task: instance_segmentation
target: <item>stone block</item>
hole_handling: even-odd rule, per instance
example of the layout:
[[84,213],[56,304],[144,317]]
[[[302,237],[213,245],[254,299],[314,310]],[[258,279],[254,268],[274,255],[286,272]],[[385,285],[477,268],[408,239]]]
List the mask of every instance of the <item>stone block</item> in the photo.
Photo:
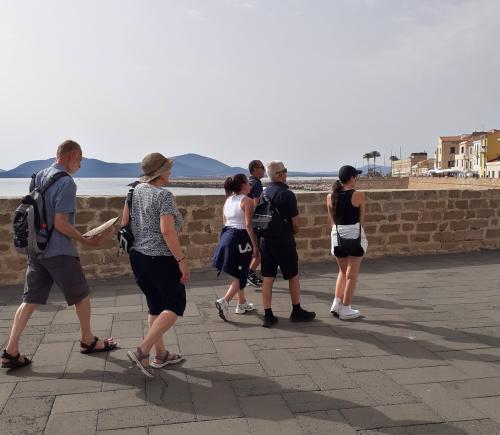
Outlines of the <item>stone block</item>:
[[216,215],[215,211],[216,209],[212,207],[211,208],[193,209],[192,211],[192,215],[194,220],[213,219],[214,219]]
[[479,218],[490,218],[495,216],[495,211],[491,209],[487,208],[483,209],[480,209],[476,210],[476,217]]
[[395,233],[400,231],[400,224],[381,224],[379,227],[379,231],[386,234],[389,233]]
[[314,239],[310,241],[310,245],[312,249],[324,248],[325,249],[330,249],[331,245],[331,241],[328,239]]
[[12,224],[13,215],[12,213],[2,213],[4,214],[0,214],[0,225]]
[[470,219],[468,220],[471,230],[487,228],[489,226],[489,222],[488,219]]
[[437,223],[417,223],[416,227],[416,231],[419,232],[431,232],[436,231],[438,230],[438,226]]
[[459,230],[468,230],[469,228],[469,221],[465,220],[460,220],[456,221],[451,221],[450,224],[450,230],[454,231]]
[[388,191],[370,191],[365,193],[368,200],[377,201],[388,201],[392,200],[392,192]]
[[123,210],[125,204],[126,198],[126,194],[123,195],[125,196],[115,197],[107,197],[106,200],[106,208],[108,209],[112,209]]
[[482,194],[483,193],[479,190],[463,190],[461,195],[462,199],[477,199],[481,198]]
[[422,233],[418,234],[410,234],[410,241],[413,242],[429,242],[430,240],[430,234],[428,233]]
[[404,221],[409,221],[413,222],[417,221],[419,217],[419,213],[417,212],[402,212],[401,215],[401,219]]
[[406,234],[391,234],[393,235],[389,235],[388,242],[390,244],[407,244],[408,242],[408,235]]

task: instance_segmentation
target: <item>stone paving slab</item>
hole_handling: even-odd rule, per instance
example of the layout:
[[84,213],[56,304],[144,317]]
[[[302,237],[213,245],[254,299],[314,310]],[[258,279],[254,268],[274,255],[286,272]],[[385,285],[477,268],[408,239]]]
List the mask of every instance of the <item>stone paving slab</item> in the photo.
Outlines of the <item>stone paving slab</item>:
[[[185,354],[185,362],[155,371],[155,379],[148,380],[129,363],[125,351],[136,347],[147,330],[146,302],[130,276],[92,281],[92,325],[97,335],[114,334],[121,348],[111,353],[88,356],[79,353],[79,325],[73,308],[65,306],[63,297],[55,288],[47,305],[40,308],[29,322],[21,341],[22,351],[33,357],[33,365],[13,372],[0,371],[0,434],[54,434],[149,435],[190,433],[279,434],[500,434],[500,250],[465,254],[364,260],[354,303],[365,317],[344,323],[330,314],[337,269],[333,262],[306,265],[301,270],[303,307],[318,311],[316,321],[304,324],[289,323],[290,303],[286,282],[277,279],[272,306],[281,321],[271,329],[261,328],[262,307],[260,290],[247,288],[247,299],[255,304],[257,312],[236,316],[232,303],[228,322],[221,321],[213,304],[216,297],[225,293],[227,283],[213,271],[195,271],[188,289],[186,314],[164,338],[169,350]],[[0,286],[0,345],[7,340],[11,323],[22,294],[22,288]]]

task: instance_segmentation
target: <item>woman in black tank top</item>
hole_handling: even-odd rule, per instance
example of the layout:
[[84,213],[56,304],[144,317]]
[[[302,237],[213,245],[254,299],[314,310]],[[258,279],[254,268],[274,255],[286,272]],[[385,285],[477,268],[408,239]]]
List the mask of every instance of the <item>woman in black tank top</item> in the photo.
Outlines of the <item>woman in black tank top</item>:
[[362,225],[364,220],[365,206],[365,197],[363,192],[359,192],[354,189],[360,171],[351,166],[343,166],[339,171],[339,180],[335,183],[333,192],[327,196],[327,204],[329,220],[332,225],[332,253],[336,258],[339,268],[339,272],[336,283],[335,297],[330,311],[342,320],[350,320],[360,316],[359,310],[354,310],[351,306],[352,298],[356,285],[362,259],[367,247],[367,242]]

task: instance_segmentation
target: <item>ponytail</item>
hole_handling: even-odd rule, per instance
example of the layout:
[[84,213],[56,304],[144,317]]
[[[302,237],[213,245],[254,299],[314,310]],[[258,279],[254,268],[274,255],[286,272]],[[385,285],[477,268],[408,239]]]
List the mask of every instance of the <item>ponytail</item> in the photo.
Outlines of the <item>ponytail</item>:
[[227,196],[231,195],[233,192],[233,178],[229,176],[225,178],[224,185],[224,189]]
[[232,194],[236,194],[240,193],[244,184],[248,182],[248,177],[244,174],[237,174],[233,177],[226,177],[224,184],[224,188],[227,196]]
[[332,201],[333,212],[331,216],[335,223],[336,222],[337,210],[336,204],[339,193],[341,192],[343,187],[342,183],[339,179],[334,183],[331,197]]

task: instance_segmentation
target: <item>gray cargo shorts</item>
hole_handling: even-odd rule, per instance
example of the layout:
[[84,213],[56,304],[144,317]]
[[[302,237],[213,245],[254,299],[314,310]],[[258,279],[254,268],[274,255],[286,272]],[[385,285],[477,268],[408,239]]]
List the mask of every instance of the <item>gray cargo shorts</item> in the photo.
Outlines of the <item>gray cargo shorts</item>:
[[23,302],[34,304],[46,304],[52,287],[55,282],[64,295],[69,306],[74,305],[89,295],[89,287],[80,263],[80,259],[76,257],[63,255],[41,259],[28,258],[28,263],[23,298]]

